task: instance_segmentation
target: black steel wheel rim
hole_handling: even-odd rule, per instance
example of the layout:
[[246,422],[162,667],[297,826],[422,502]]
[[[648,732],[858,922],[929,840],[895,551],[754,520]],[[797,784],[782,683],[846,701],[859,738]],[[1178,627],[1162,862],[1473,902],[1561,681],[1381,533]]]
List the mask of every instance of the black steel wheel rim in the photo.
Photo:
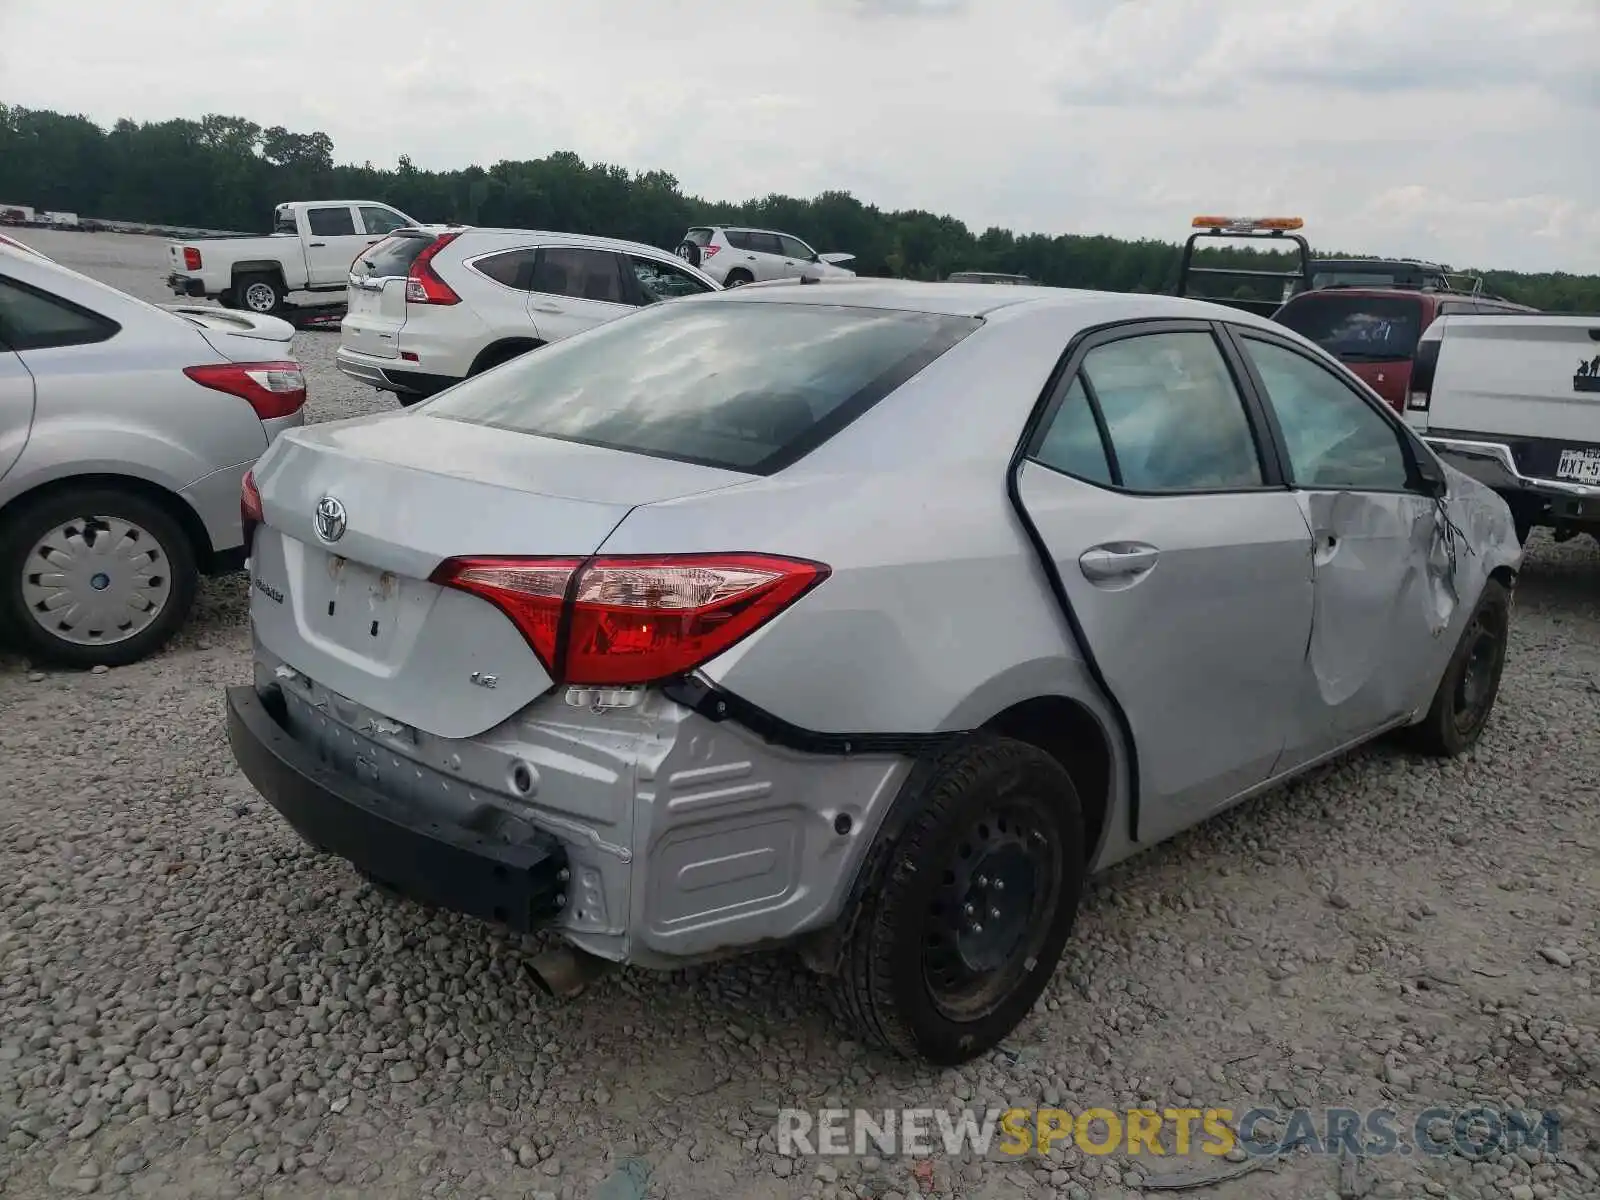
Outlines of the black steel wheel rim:
[[1502,638],[1496,624],[1489,619],[1487,614],[1479,612],[1474,617],[1465,635],[1463,665],[1453,693],[1452,717],[1458,731],[1469,731],[1484,720],[1493,697],[1496,670]]
[[994,805],[966,822],[944,867],[927,910],[922,937],[924,982],[935,1008],[949,1019],[965,1022],[979,1019],[998,1006],[1035,967],[1038,953],[1049,932],[1064,882],[1064,857],[1057,829],[1029,804]]

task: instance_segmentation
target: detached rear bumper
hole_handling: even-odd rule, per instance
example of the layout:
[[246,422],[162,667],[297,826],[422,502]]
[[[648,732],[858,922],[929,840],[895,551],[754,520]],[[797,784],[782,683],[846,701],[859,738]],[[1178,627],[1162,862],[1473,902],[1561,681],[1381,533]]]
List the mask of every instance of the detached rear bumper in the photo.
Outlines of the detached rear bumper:
[[194,297],[205,297],[205,285],[203,279],[175,274],[167,275],[166,281],[169,287],[175,294]]
[[282,726],[283,698],[271,688],[263,696],[252,685],[227,689],[227,725],[234,756],[250,782],[309,844],[348,860],[372,878],[417,901],[527,931],[546,925],[563,911],[568,875],[567,857],[561,844],[542,832],[516,844],[445,822],[438,811],[426,811],[395,796],[382,794],[324,765]]

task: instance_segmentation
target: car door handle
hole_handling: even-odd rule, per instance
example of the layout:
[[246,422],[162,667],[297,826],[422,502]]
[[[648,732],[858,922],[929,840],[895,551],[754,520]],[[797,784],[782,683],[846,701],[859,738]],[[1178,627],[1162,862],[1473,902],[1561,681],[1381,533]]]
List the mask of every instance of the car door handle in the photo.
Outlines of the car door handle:
[[322,248],[326,246],[326,242],[312,242],[308,244],[312,248]]
[[1160,552],[1154,547],[1142,544],[1117,544],[1089,548],[1079,558],[1080,569],[1086,578],[1094,581],[1117,580],[1144,573],[1154,567]]
[[548,302],[530,302],[529,308],[533,311],[548,313],[559,313],[563,311],[560,305]]

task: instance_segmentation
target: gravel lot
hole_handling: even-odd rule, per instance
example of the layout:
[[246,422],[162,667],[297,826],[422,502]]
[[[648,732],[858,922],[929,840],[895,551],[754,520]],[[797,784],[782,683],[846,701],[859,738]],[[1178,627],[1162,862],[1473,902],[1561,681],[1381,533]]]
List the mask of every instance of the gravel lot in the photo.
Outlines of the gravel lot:
[[[652,1197],[1149,1196],[1179,1162],[1056,1151],[1051,1159],[938,1160],[929,1175],[905,1161],[782,1159],[770,1134],[777,1106],[1061,1106],[1392,1107],[1406,1120],[1429,1108],[1555,1109],[1563,1119],[1560,1154],[1369,1158],[1359,1185],[1377,1196],[1600,1197],[1600,551],[1587,539],[1560,546],[1538,540],[1518,592],[1511,653],[1497,714],[1475,756],[1442,765],[1378,749],[1217,819],[1097,880],[1048,997],[1003,1054],[960,1071],[929,1072],[879,1060],[843,1039],[807,974],[781,955],[666,976],[623,971],[575,1003],[544,1000],[522,969],[531,942],[379,897],[342,864],[306,850],[233,769],[222,725],[221,688],[248,679],[245,590],[238,578],[207,584],[190,627],[156,660],[105,674],[42,673],[0,656],[0,1194],[200,1196],[420,1195],[585,1197],[631,1153],[650,1163]],[[157,302],[162,242],[132,236],[23,233],[42,251]],[[1338,1161],[1298,1153],[1236,1180],[1184,1196],[1338,1197]],[[295,347],[310,376],[312,419],[346,416],[393,404],[333,370],[336,334],[305,333]]]

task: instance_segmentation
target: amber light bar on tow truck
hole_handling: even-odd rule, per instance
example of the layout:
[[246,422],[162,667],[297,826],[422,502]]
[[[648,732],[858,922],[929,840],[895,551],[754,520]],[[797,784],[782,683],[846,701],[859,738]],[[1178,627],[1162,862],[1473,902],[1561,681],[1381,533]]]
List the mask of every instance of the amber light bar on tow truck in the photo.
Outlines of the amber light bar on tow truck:
[[1281,217],[1247,218],[1207,216],[1198,216],[1192,219],[1191,228],[1246,233],[1261,231],[1275,231],[1284,232],[1298,230],[1304,227],[1304,219],[1297,217]]

